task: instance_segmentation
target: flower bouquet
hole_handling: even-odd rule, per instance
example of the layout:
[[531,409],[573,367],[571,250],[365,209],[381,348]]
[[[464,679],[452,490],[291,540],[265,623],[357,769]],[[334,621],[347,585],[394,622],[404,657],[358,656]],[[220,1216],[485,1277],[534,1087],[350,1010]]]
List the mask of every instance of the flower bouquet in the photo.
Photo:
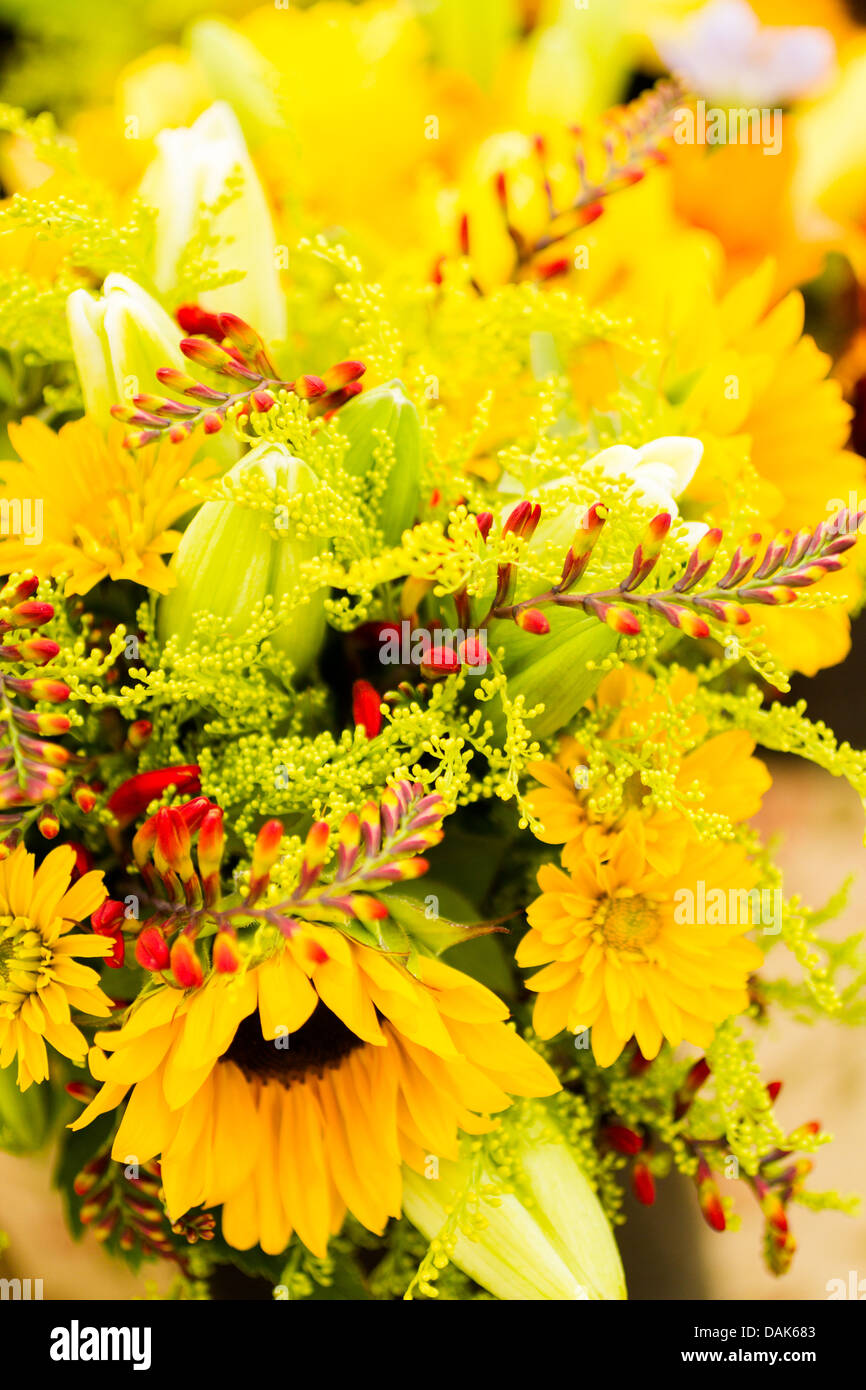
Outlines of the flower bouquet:
[[[0,690],[0,1145],[20,1155],[51,1142],[68,1225],[181,1299],[214,1297],[231,1266],[289,1299],[614,1300],[627,1296],[616,1235],[627,1210],[682,1174],[715,1233],[756,1202],[765,1224],[761,1259],[782,1276],[796,1253],[796,1206],[847,1208],[849,1199],[813,1188],[814,1155],[829,1138],[808,1116],[788,1131],[773,1110],[781,1083],[761,1073],[761,1030],[776,1017],[862,1022],[863,948],[821,935],[841,900],[808,905],[791,896],[752,821],[771,782],[759,749],[803,757],[866,794],[866,759],[785,697],[790,677],[841,661],[862,587],[862,460],[847,447],[856,334],[830,360],[802,330],[805,279],[819,327],[838,314],[844,291],[815,270],[829,251],[857,277],[859,246],[845,208],[830,220],[808,151],[811,126],[827,112],[799,101],[819,76],[794,40],[780,96],[775,34],[725,2],[668,31],[617,12],[444,0],[431,6],[321,4],[196,21],[168,47],[143,29],[111,89],[72,91],[57,120],[6,107],[1,235]],[[710,40],[721,14],[753,62],[734,64],[749,98],[779,109],[785,170],[727,133],[717,151],[696,143],[697,100],[739,98]],[[721,216],[743,151],[814,215],[764,229]]]

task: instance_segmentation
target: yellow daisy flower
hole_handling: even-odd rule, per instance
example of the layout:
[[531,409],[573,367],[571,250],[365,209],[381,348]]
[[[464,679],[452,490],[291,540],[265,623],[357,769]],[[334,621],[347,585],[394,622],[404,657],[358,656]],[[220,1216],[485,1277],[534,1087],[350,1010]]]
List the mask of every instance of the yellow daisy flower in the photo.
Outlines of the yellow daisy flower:
[[0,865],[0,1067],[7,1067],[18,1057],[18,1087],[23,1091],[48,1077],[46,1042],[65,1056],[82,1065],[87,1055],[87,1040],[71,1019],[71,1008],[104,1018],[110,1014],[110,1002],[100,989],[98,971],[80,963],[75,957],[104,956],[112,944],[104,936],[71,934],[75,926],[93,912],[106,896],[101,871],[88,872],[69,887],[75,857],[72,849],[64,845],[50,852],[34,873],[34,857],[20,845]]
[[401,1163],[422,1172],[426,1154],[457,1159],[459,1130],[480,1134],[494,1126],[487,1114],[508,1108],[512,1096],[551,1095],[559,1084],[545,1062],[503,1022],[508,1010],[488,989],[438,960],[421,958],[416,979],[398,962],[349,940],[334,928],[306,926],[277,954],[239,976],[213,975],[195,992],[162,987],[140,1004],[119,1031],[98,1034],[90,1069],[105,1084],[73,1129],[116,1107],[134,1087],[112,1149],[115,1158],[133,1154],[143,1164],[159,1154],[167,1208],[172,1221],[195,1205],[222,1206],[223,1235],[237,1249],[260,1244],[267,1253],[281,1253],[293,1232],[318,1256],[325,1256],[329,1236],[339,1231],[347,1210],[376,1233],[401,1212]]
[[747,978],[764,959],[758,947],[745,939],[750,913],[713,912],[712,916],[746,916],[736,924],[691,924],[681,920],[682,891],[692,894],[692,902],[712,901],[713,891],[747,893],[756,885],[757,873],[740,846],[689,840],[675,869],[659,873],[649,861],[642,820],[633,813],[624,829],[608,836],[604,854],[573,856],[569,873],[549,864],[537,874],[541,895],[527,908],[530,930],[517,948],[517,961],[524,966],[544,965],[527,983],[537,994],[532,1024],[541,1037],[550,1038],[565,1028],[578,1032],[588,1027],[595,1060],[603,1067],[612,1064],[633,1036],[645,1058],[655,1058],[664,1039],[675,1047],[684,1040],[706,1048],[718,1023],[748,1007]]
[[[676,789],[690,805],[698,791],[701,798],[693,803],[706,813],[723,815],[736,824],[756,814],[772,780],[764,763],[754,756],[755,740],[743,730],[729,730],[708,738],[706,720],[698,713],[679,719],[676,732],[679,763],[676,773]],[[600,853],[610,830],[621,826],[594,823],[583,790],[575,783],[575,773],[588,756],[575,739],[562,738],[556,761],[531,762],[526,769],[539,785],[527,794],[526,800],[539,823],[534,834],[545,844],[564,844],[563,861],[567,866],[574,855]],[[653,718],[678,706],[698,688],[695,676],[684,670],[676,671],[667,685],[661,686],[648,674],[623,667],[604,677],[592,702],[597,710],[611,713],[603,735],[625,746],[630,739],[645,761],[654,743],[665,749],[666,759],[675,753],[664,727],[652,729]],[[676,867],[691,832],[688,818],[674,807],[643,817],[643,830],[647,859],[657,871]],[[636,775],[633,799],[624,814],[628,815],[645,793],[645,784]]]
[[35,545],[31,535],[13,535],[0,540],[0,574],[29,568],[43,577],[67,574],[66,594],[85,594],[102,579],[128,579],[164,594],[174,581],[163,557],[175,551],[182,532],[170,528],[194,506],[193,498],[178,486],[183,477],[204,481],[217,471],[212,460],[192,461],[200,440],[154,446],[138,451],[134,458],[121,444],[123,429],[112,430],[108,437],[87,417],[66,424],[56,433],[32,416],[21,423],[9,425],[9,436],[21,460],[0,462],[0,499],[39,499],[42,505],[41,518],[31,519],[31,531],[42,530]]

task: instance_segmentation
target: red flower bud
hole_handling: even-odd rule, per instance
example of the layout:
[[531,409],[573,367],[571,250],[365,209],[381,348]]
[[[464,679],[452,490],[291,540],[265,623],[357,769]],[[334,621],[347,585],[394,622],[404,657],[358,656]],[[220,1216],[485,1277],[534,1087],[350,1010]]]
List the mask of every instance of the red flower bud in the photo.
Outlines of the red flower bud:
[[180,327],[185,334],[205,336],[217,342],[221,342],[225,335],[220,322],[220,316],[209,312],[198,305],[190,303],[182,305],[177,309],[175,316]]
[[603,1127],[602,1136],[617,1152],[627,1155],[637,1154],[644,1147],[644,1141],[642,1136],[634,1130],[625,1126],[617,1124],[608,1124]]
[[352,692],[352,701],[353,717],[356,727],[362,728],[368,738],[374,738],[380,732],[382,725],[382,717],[380,709],[381,697],[370,683],[363,679],[354,681]]
[[173,944],[170,953],[171,969],[179,985],[184,989],[197,988],[203,981],[203,970],[192,940],[187,935],[179,935]]
[[178,793],[195,795],[201,791],[198,765],[177,765],[136,775],[128,779],[114,791],[108,801],[108,808],[123,828],[143,812],[151,802],[163,795],[169,787],[173,787]]
[[146,970],[155,973],[165,970],[169,964],[170,954],[162,929],[156,926],[148,925],[141,930],[136,941],[135,950],[136,961]]
[[515,616],[515,621],[518,627],[527,632],[537,635],[546,635],[550,630],[549,619],[537,608],[520,609]]
[[241,958],[235,933],[229,930],[222,930],[217,935],[214,942],[212,959],[214,968],[219,974],[232,974],[237,972],[241,964]]
[[632,1171],[632,1188],[636,1199],[644,1205],[653,1205],[656,1197],[656,1189],[655,1180],[649,1167],[645,1162],[638,1160],[634,1165]]
[[60,830],[60,823],[55,811],[49,807],[46,807],[40,812],[37,823],[38,829],[43,838],[50,840],[55,839]]
[[95,933],[102,935],[113,935],[122,924],[125,919],[125,911],[124,904],[117,900],[106,898],[94,911],[91,915],[91,925]]

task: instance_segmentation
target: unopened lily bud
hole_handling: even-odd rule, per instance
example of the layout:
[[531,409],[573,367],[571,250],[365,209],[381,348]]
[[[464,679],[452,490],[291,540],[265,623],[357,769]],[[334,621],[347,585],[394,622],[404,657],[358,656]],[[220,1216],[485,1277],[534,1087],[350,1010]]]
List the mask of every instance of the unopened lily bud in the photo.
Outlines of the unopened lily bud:
[[136,940],[135,951],[135,958],[139,965],[146,970],[153,973],[160,973],[168,967],[170,959],[169,948],[162,930],[156,926],[148,925],[143,927]]
[[207,80],[209,89],[217,98],[228,103],[237,117],[247,140],[253,149],[272,135],[283,130],[285,122],[279,91],[280,75],[257,46],[234,26],[219,19],[208,18],[197,21],[189,30],[187,41],[192,55]]
[[483,541],[486,543],[488,537],[494,520],[493,512],[483,512],[476,515],[476,524]]
[[[493,624],[489,640],[492,647],[503,646],[509,698],[523,695],[526,711],[544,706],[529,723],[534,737],[548,737],[565,728],[597,687],[604,673],[601,663],[616,648],[617,636],[611,629],[591,616],[554,607],[549,610],[550,631],[540,640],[538,635],[522,630],[514,623],[503,621]],[[506,715],[499,702],[494,700],[485,707],[497,738],[503,738],[506,728]]]
[[[161,640],[173,638],[182,650],[196,639],[196,619],[208,614],[219,617],[221,635],[241,636],[247,631],[252,612],[270,598],[275,608],[286,595],[296,595],[303,579],[302,567],[320,553],[322,543],[314,537],[299,536],[295,522],[280,522],[277,501],[273,516],[234,501],[210,501],[201,506],[185,531],[171,566],[177,583],[159,604],[158,623]],[[237,485],[263,486],[272,496],[301,497],[314,493],[319,485],[310,468],[281,444],[263,443],[249,452],[226,476]],[[278,674],[290,663],[296,677],[304,674],[314,660],[324,636],[326,588],[319,588],[293,610],[291,616],[267,635]]]
[[182,368],[183,359],[178,346],[179,334],[170,317],[157,301],[128,277],[113,273],[106,276],[99,299],[83,289],[74,290],[67,299],[67,315],[76,366],[80,379],[87,412],[106,428],[112,423],[111,406],[129,402],[136,396],[153,391],[157,384],[157,368],[164,367]]
[[233,312],[252,324],[266,341],[282,340],[286,334],[286,312],[274,252],[277,239],[265,194],[249,155],[238,119],[227,102],[219,101],[206,110],[190,127],[163,130],[156,136],[157,156],[144,174],[139,193],[156,212],[155,281],[160,291],[171,297],[176,290],[183,255],[201,220],[215,203],[219,205],[210,225],[216,249],[212,254],[219,272],[244,272],[239,280],[203,294],[200,301],[204,309]]
[[525,1124],[508,1136],[519,1181],[516,1191],[510,1190],[495,1171],[484,1171],[478,1180],[471,1159],[439,1162],[437,1178],[426,1178],[405,1166],[403,1207],[408,1219],[433,1241],[471,1189],[484,1192],[474,1207],[478,1219],[470,1226],[457,1226],[449,1251],[452,1262],[499,1299],[511,1301],[606,1301],[626,1298],[623,1270],[615,1241],[600,1204],[562,1132],[542,1105],[519,1106]]
[[182,934],[175,939],[170,952],[170,961],[172,973],[180,986],[185,989],[196,988],[203,982],[203,970],[192,940],[188,935]]
[[377,479],[377,520],[388,546],[398,545],[403,532],[414,524],[419,511],[422,446],[420,422],[416,408],[405,392],[401,382],[396,379],[357,396],[339,414],[339,431],[347,438],[349,446],[343,459],[343,467],[354,477],[363,478],[381,470],[386,472],[386,480]]

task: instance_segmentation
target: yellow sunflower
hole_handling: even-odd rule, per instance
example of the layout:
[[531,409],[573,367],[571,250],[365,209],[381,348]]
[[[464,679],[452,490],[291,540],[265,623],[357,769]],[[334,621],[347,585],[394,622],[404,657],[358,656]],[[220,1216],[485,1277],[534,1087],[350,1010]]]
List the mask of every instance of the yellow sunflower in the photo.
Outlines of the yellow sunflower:
[[34,857],[20,845],[0,865],[0,1067],[7,1067],[18,1057],[18,1087],[23,1091],[48,1077],[46,1042],[70,1059],[83,1064],[87,1054],[87,1040],[71,1018],[71,1009],[105,1018],[110,1013],[110,1002],[98,986],[97,971],[81,963],[75,957],[104,956],[113,944],[104,937],[93,934],[71,934],[75,926],[94,911],[106,896],[101,872],[91,870],[69,886],[75,855],[68,845],[52,850],[34,873]]
[[104,578],[131,580],[165,594],[173,580],[163,557],[174,552],[182,534],[171,526],[194,506],[193,498],[178,485],[183,477],[204,481],[215,473],[216,465],[210,460],[192,462],[200,440],[149,446],[133,455],[122,447],[123,429],[112,430],[108,437],[87,417],[65,424],[57,433],[33,417],[9,426],[9,436],[21,460],[0,462],[0,500],[38,499],[41,506],[29,519],[29,532],[0,539],[0,574],[29,568],[43,577],[67,574],[66,594],[84,594]]
[[305,926],[280,952],[236,977],[213,975],[195,992],[162,987],[140,1004],[119,1031],[99,1034],[91,1059],[92,1074],[105,1084],[73,1129],[116,1107],[132,1085],[133,1089],[113,1147],[115,1158],[134,1154],[143,1164],[159,1154],[166,1201],[172,1221],[195,1205],[222,1206],[223,1235],[237,1249],[260,1244],[267,1253],[282,1252],[294,1231],[314,1254],[325,1256],[329,1236],[340,1229],[347,1209],[369,1229],[379,1232],[401,1209],[401,1163],[422,1171],[426,1154],[457,1158],[459,1130],[480,1134],[494,1126],[488,1114],[508,1108],[512,1096],[551,1095],[560,1085],[546,1063],[503,1021],[508,1011],[496,996],[469,977],[435,959],[420,959],[417,979],[396,961],[349,940],[334,928]]
[[[603,1067],[612,1064],[633,1036],[645,1058],[655,1058],[664,1039],[675,1046],[684,1040],[706,1048],[718,1023],[748,1006],[747,978],[764,959],[758,947],[744,938],[754,911],[729,912],[730,893],[748,894],[758,880],[755,869],[740,846],[728,843],[706,843],[690,838],[676,865],[661,873],[650,863],[642,819],[633,812],[622,830],[607,835],[603,853],[588,854],[583,846],[564,858],[569,873],[549,864],[538,872],[541,895],[527,908],[530,930],[518,946],[517,959],[522,966],[544,966],[526,982],[537,993],[532,1026],[545,1039],[567,1028],[575,1032],[588,1028],[595,1060]],[[693,904],[714,903],[706,921],[689,923],[681,908],[689,899]],[[725,895],[722,912],[715,907],[717,889]],[[718,916],[738,918],[737,923],[714,923]]]

